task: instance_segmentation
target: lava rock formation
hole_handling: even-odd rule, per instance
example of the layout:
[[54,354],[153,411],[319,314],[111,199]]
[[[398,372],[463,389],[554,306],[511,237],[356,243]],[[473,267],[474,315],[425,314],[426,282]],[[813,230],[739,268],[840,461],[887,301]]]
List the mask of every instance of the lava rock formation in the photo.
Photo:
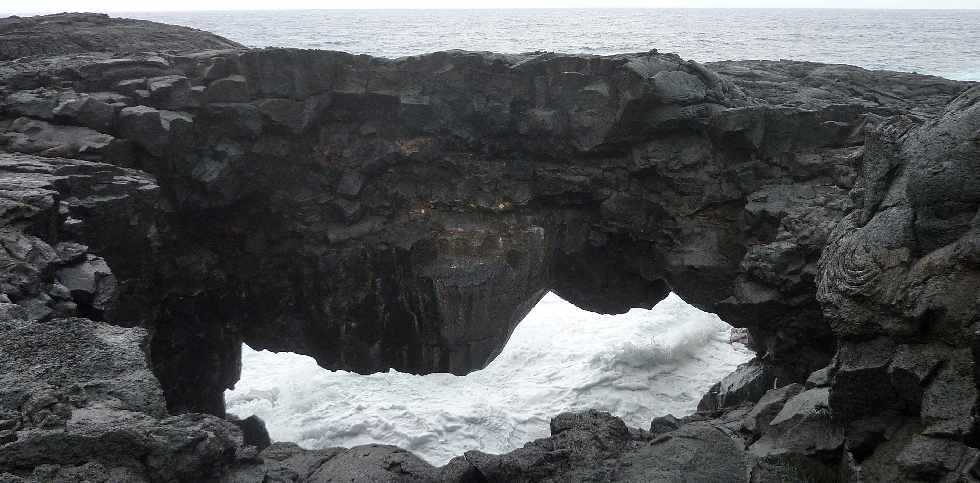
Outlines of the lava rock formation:
[[[86,14],[0,20],[0,141],[0,481],[692,481],[978,481],[976,422],[980,305],[980,86],[935,77],[802,62],[739,61],[703,64],[656,52],[607,56],[443,52],[391,60],[339,52],[246,48],[202,31]],[[311,451],[264,440],[261,422],[224,420],[223,392],[239,379],[241,345],[313,355],[322,367],[357,371],[468,372],[483,367],[501,350],[514,328],[548,289],[586,310],[613,314],[654,305],[671,292],[749,332],[758,357],[712,388],[692,417],[655,419],[648,432],[596,411],[558,415],[550,436],[503,456],[471,451],[436,469],[401,449],[379,445]]]

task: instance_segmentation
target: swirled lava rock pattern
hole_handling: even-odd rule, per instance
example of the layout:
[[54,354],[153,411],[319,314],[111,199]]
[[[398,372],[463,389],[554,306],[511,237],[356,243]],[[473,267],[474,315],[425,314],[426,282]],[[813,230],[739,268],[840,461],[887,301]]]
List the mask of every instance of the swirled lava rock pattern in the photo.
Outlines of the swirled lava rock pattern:
[[[933,77],[791,61],[698,63],[654,51],[605,57],[555,54],[507,55],[453,51],[392,60],[336,52],[283,49],[245,50],[207,36],[181,43],[146,40],[136,52],[106,33],[72,55],[40,44],[25,57],[0,63],[0,219],[2,311],[0,373],[12,386],[0,397],[0,480],[119,477],[129,481],[585,481],[976,481],[975,358],[980,270],[980,86]],[[758,359],[721,381],[704,399],[698,417],[654,421],[650,431],[632,429],[600,412],[564,413],[552,420],[552,435],[503,456],[470,452],[437,469],[401,449],[379,446],[311,451],[264,441],[259,421],[224,422],[222,391],[238,379],[240,345],[310,354],[325,368],[465,373],[488,364],[529,309],[549,290],[585,309],[611,314],[654,305],[672,290],[694,305],[750,331]],[[126,22],[67,15],[54,21],[5,19],[0,39],[17,39],[19,21],[38,30],[111,29]],[[171,35],[179,28],[152,24]]]

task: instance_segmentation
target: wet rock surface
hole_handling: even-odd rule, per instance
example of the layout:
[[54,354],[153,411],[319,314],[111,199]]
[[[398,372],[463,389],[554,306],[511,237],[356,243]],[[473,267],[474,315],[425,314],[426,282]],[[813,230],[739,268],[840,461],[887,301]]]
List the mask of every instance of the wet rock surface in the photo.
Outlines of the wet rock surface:
[[[81,14],[0,21],[2,48],[31,56],[0,64],[0,481],[976,481],[976,406],[980,268],[980,86],[932,77],[790,61],[698,63],[655,52],[604,57],[556,54],[507,55],[454,51],[390,60],[332,52],[285,49],[247,50],[229,42],[154,23],[166,36],[147,35],[144,24]],[[655,419],[648,433],[598,411],[561,414],[552,421],[552,435],[502,456],[471,451],[436,469],[401,449],[377,445],[312,451],[269,441],[260,420],[225,421],[222,393],[239,379],[240,345],[311,354],[323,367],[358,371],[467,372],[483,367],[498,353],[516,325],[548,289],[587,310],[611,313],[652,306],[673,290],[689,302],[747,330],[758,357],[709,391],[694,417]],[[89,51],[58,50],[47,33],[32,44],[23,38],[26,27],[91,36]]]

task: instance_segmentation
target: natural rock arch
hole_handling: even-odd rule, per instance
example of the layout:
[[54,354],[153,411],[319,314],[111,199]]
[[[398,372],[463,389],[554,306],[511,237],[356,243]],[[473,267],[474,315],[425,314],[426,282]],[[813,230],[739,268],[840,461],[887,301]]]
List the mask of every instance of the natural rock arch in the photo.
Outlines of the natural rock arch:
[[[466,372],[483,366],[500,350],[516,324],[547,289],[593,312],[616,312],[657,303],[670,291],[752,333],[760,357],[747,372],[757,394],[779,384],[750,414],[751,452],[760,471],[784,450],[827,471],[853,471],[858,463],[884,480],[966,474],[976,456],[976,327],[977,247],[979,90],[970,84],[922,76],[795,62],[726,62],[703,65],[655,52],[604,57],[549,54],[506,55],[452,51],[394,60],[321,51],[236,49],[177,55],[91,53],[0,64],[4,96],[0,140],[3,152],[0,237],[6,250],[0,315],[15,322],[0,328],[30,333],[31,321],[73,315],[144,328],[115,341],[130,356],[145,343],[170,412],[223,412],[222,390],[237,381],[240,344],[312,354],[323,366],[367,372],[393,367],[412,372]],[[607,416],[590,414],[552,424],[555,434],[605,426],[620,445],[630,433]],[[543,443],[500,458],[474,455],[461,464],[484,475],[549,446]],[[188,415],[168,422],[190,432],[224,421]],[[729,406],[736,385],[723,380],[715,394]],[[778,422],[763,420],[769,404],[782,408]],[[686,433],[718,436],[714,429],[686,426]],[[223,447],[234,447],[235,435],[219,432]],[[103,334],[100,324],[78,332]],[[898,435],[879,446],[883,434]]]
[[[193,116],[142,108],[123,108],[126,135],[137,144],[138,167],[156,174],[171,194],[178,218],[172,243],[189,258],[165,285],[174,293],[163,301],[154,347],[169,354],[181,347],[198,354],[233,353],[241,337],[254,346],[312,354],[325,366],[369,372],[394,367],[411,372],[444,371],[463,373],[482,367],[500,350],[515,325],[548,288],[587,309],[612,313],[657,303],[671,288],[699,307],[722,314],[731,324],[752,327],[771,355],[806,347],[811,353],[786,365],[799,378],[826,364],[835,347],[813,297],[813,270],[829,229],[844,212],[863,109],[833,106],[818,111],[755,105],[745,90],[696,64],[656,53],[614,57],[506,56],[455,52],[391,61],[328,52],[269,50],[207,58],[187,70],[188,84],[207,83]],[[156,365],[165,388],[179,386],[200,360],[190,356],[172,367],[169,359]],[[182,88],[170,86],[157,107],[180,108]],[[203,329],[202,348],[186,335]],[[207,377],[229,371],[209,367]],[[213,361],[233,366],[224,356]]]
[[[828,89],[822,97],[780,94],[780,107],[760,100],[751,82],[737,82],[742,65],[724,77],[698,64],[656,52],[607,57],[446,52],[392,61],[334,52],[275,49],[94,62],[76,69],[81,90],[116,90],[142,99],[142,106],[121,108],[117,133],[129,142],[106,152],[158,177],[168,207],[155,227],[157,273],[136,272],[115,318],[155,326],[154,353],[169,355],[153,361],[172,407],[221,412],[220,390],[237,379],[237,348],[243,338],[252,346],[313,354],[323,366],[367,372],[384,370],[469,372],[488,363],[535,301],[549,288],[586,309],[611,313],[657,303],[671,289],[697,306],[753,331],[761,352],[789,378],[798,380],[827,363],[836,347],[814,297],[816,262],[832,228],[851,207],[847,197],[861,156],[866,113],[904,107],[902,101],[858,105]],[[816,77],[826,67],[803,64],[763,64],[754,68]],[[119,260],[117,271],[126,275],[127,260]]]
[[[606,57],[449,52],[391,60],[333,52],[274,49],[88,62],[72,70],[78,90],[141,98],[141,106],[120,107],[116,131],[100,156],[153,173],[163,189],[151,253],[138,260],[106,251],[118,276],[128,279],[112,319],[154,327],[154,366],[173,408],[222,412],[221,390],[237,379],[238,347],[243,339],[255,347],[295,351],[314,356],[325,367],[368,372],[394,368],[411,372],[466,372],[482,367],[502,348],[512,329],[549,288],[587,310],[612,313],[657,303],[670,290],[736,326],[750,328],[761,352],[784,379],[800,380],[828,362],[836,347],[815,297],[816,263],[834,225],[852,207],[848,196],[861,161],[867,113],[906,108],[914,99],[927,109],[958,89],[955,84],[905,100],[858,103],[829,88],[818,95],[784,94],[763,102],[752,81],[739,81],[746,67],[719,64],[726,77],[698,64],[657,52]],[[763,63],[752,67],[771,75],[806,75],[808,82],[830,75],[820,65]],[[39,103],[66,101],[44,91],[11,102],[10,113],[30,115]],[[23,126],[63,133],[60,125],[19,121]],[[11,141],[15,149],[31,151],[31,137]]]

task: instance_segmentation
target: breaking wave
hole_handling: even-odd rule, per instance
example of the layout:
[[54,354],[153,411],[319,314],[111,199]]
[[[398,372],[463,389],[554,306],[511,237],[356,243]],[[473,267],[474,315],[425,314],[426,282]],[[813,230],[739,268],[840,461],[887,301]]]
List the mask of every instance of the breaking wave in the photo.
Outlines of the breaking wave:
[[472,448],[492,453],[508,452],[531,440],[549,435],[549,419],[562,411],[595,408],[611,412],[632,426],[646,427],[654,416],[671,413],[678,416],[693,413],[702,394],[715,382],[753,356],[744,346],[728,343],[730,328],[715,315],[697,310],[672,294],[652,310],[634,309],[624,315],[602,315],[584,311],[549,293],[518,326],[504,350],[488,367],[464,377],[447,374],[413,375],[392,371],[364,376],[348,372],[323,370],[309,357],[288,353],[274,353],[243,348],[242,377],[234,390],[225,393],[229,412],[241,416],[256,414],[265,420],[273,440],[295,442],[308,448],[380,443],[400,445],[438,466]]

